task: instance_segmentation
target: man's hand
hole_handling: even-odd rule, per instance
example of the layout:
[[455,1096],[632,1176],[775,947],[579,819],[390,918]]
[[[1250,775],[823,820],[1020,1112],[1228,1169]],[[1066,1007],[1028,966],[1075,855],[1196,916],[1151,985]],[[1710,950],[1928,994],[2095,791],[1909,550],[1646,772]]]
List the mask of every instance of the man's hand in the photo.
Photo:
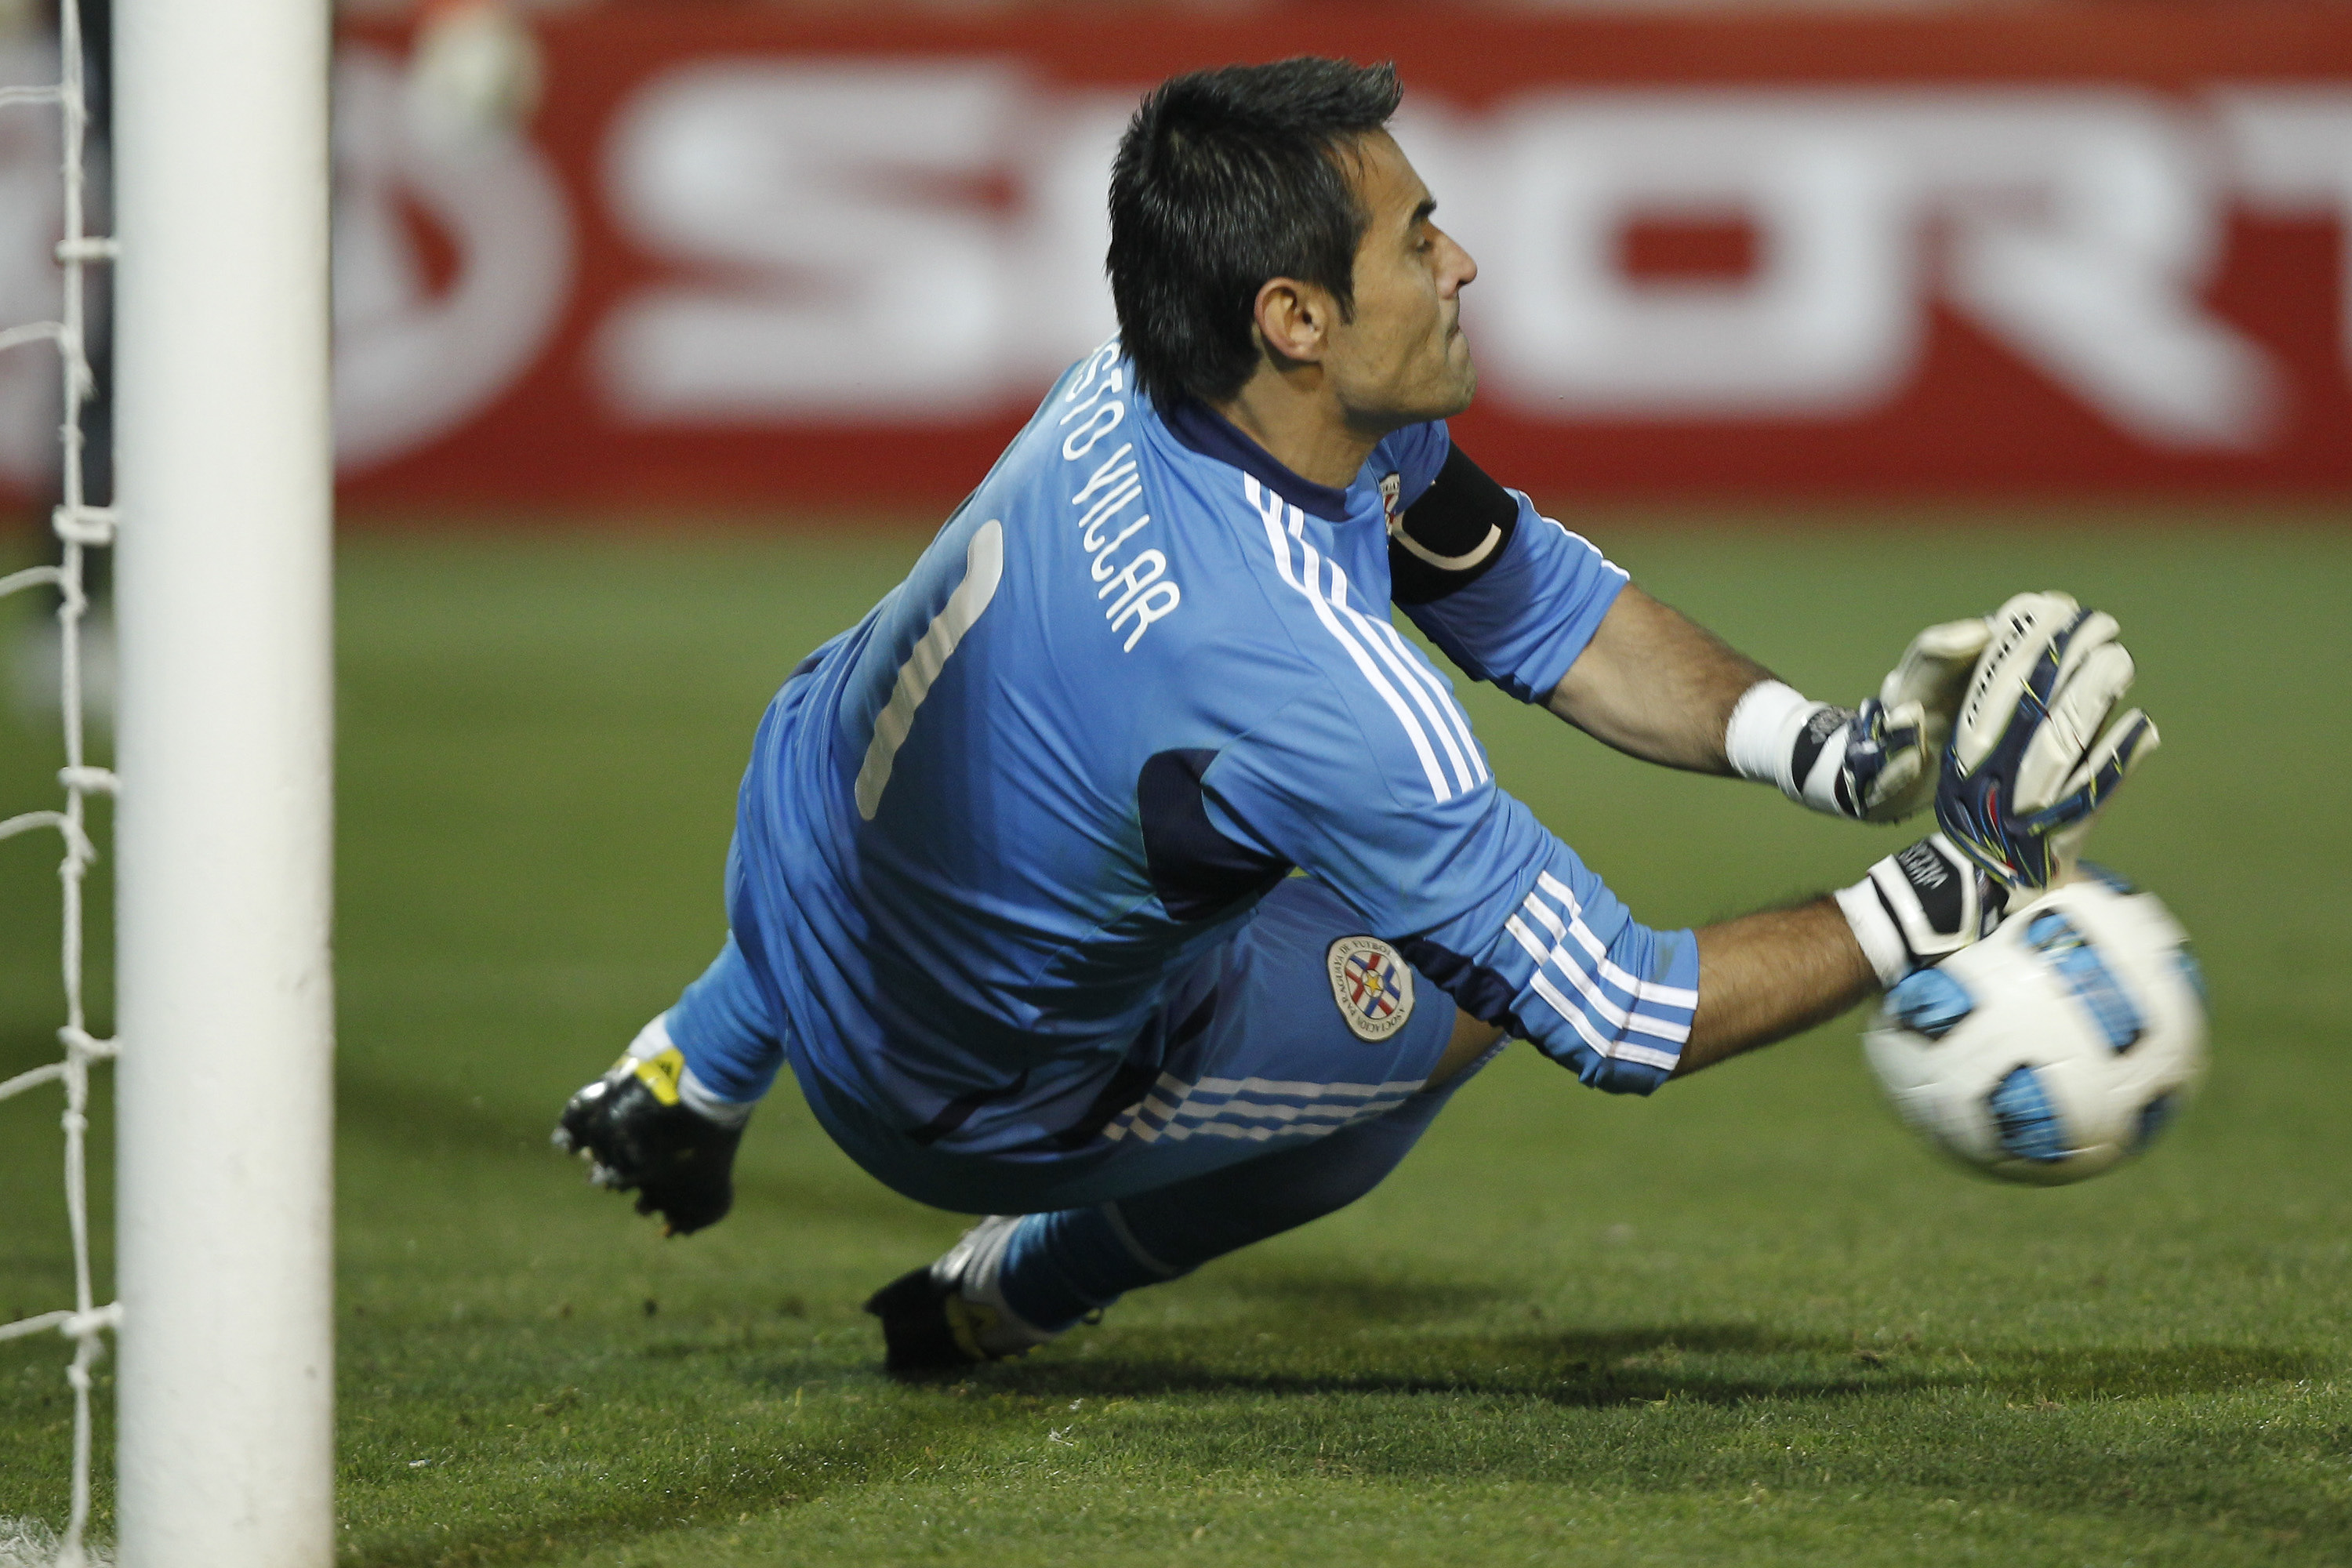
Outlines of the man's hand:
[[1696,930],[1700,963],[1697,1008],[1674,1077],[1680,1078],[1822,1022],[1979,940],[1995,927],[2005,905],[2006,891],[1939,835],[1932,835],[1878,862],[1857,885],[1790,909],[1763,911]]
[[2069,595],[2043,593],[2014,596],[1993,618],[1993,638],[1974,672],[1941,765],[1936,795],[1937,817],[1945,836],[1993,878],[2012,888],[2039,889],[2063,879],[2074,865],[2096,812],[2137,762],[2158,745],[2157,728],[2137,708],[2109,720],[2135,678],[2134,661],[2116,640],[2116,622],[2104,612],[2084,611]]
[[1895,669],[1883,680],[1878,694],[1853,710],[1808,700],[1781,682],[1767,679],[1744,694],[1727,728],[1726,752],[1736,772],[1775,784],[1793,799],[1825,813],[1874,822],[1899,821],[1925,808],[1934,797],[1937,775],[1933,763],[1949,734],[1972,668],[1990,637],[1990,624],[1980,616],[1931,626],[1916,637]]
[[1936,833],[1875,863],[1863,881],[1837,892],[1834,899],[1883,988],[1889,989],[1916,971],[1931,965],[1982,938],[1997,921],[2007,902],[2007,887],[1989,877],[1943,835]]
[[591,1163],[591,1184],[616,1191],[637,1191],[636,1212],[662,1215],[665,1235],[684,1235],[718,1222],[732,1205],[731,1167],[743,1125],[723,1126],[681,1101],[677,1084],[683,1070],[683,1055],[673,1047],[649,1058],[627,1054],[604,1075],[575,1093],[566,1104],[551,1139],[555,1146]]
[[1884,679],[1877,698],[1886,728],[1916,737],[1872,777],[1856,784],[1853,793],[1864,807],[1861,816],[1872,822],[1897,822],[1928,807],[1935,796],[1937,760],[1949,737],[1974,667],[1990,640],[1992,627],[1987,617],[1974,616],[1928,626],[1914,638],[1895,668]]

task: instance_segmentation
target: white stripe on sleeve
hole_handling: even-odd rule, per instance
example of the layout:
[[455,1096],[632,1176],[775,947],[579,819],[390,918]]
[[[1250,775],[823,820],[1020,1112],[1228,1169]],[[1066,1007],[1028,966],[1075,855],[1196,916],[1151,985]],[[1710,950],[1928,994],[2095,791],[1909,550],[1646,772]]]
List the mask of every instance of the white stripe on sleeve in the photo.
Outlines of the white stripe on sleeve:
[[1597,961],[1601,977],[1629,992],[1638,1001],[1653,1001],[1665,1006],[1696,1009],[1699,998],[1696,990],[1636,978],[1606,958],[1606,949],[1582,920],[1582,907],[1571,889],[1547,871],[1538,871],[1538,885],[1561,901],[1570,913],[1570,934]]
[[1558,1012],[1597,1053],[1605,1058],[1624,1060],[1671,1070],[1679,1062],[1679,1054],[1601,1037],[1579,1009],[1538,970],[1531,979],[1531,988]]
[[[1516,941],[1538,960],[1538,986],[1542,991],[1541,965],[1549,961],[1585,1001],[1589,1012],[1620,1034],[1635,1032],[1678,1043],[1687,1038],[1688,1024],[1616,1004],[1576,962],[1564,942],[1541,951],[1541,942],[1514,916],[1505,923]],[[1544,920],[1550,914],[1531,893],[1525,907]],[[1555,1001],[1556,1007],[1566,999]]]

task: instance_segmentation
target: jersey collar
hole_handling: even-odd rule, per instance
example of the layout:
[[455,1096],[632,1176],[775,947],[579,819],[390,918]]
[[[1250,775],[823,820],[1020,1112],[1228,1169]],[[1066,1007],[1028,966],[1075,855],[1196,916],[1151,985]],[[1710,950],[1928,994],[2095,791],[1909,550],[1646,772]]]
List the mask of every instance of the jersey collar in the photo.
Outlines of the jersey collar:
[[1239,468],[1306,512],[1329,522],[1345,522],[1349,515],[1347,490],[1307,479],[1279,462],[1235,426],[1195,397],[1184,396],[1171,407],[1156,407],[1166,427],[1182,444],[1197,453]]

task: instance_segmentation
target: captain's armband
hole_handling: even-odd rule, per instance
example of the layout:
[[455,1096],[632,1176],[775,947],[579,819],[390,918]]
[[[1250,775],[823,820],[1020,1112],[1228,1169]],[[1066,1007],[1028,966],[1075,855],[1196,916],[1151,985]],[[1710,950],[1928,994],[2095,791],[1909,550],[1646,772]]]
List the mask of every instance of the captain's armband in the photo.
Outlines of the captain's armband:
[[1389,524],[1389,543],[1392,601],[1401,605],[1424,605],[1442,598],[1476,580],[1502,556],[1518,521],[1519,508],[1510,494],[1457,447],[1452,447],[1435,479],[1423,493]]

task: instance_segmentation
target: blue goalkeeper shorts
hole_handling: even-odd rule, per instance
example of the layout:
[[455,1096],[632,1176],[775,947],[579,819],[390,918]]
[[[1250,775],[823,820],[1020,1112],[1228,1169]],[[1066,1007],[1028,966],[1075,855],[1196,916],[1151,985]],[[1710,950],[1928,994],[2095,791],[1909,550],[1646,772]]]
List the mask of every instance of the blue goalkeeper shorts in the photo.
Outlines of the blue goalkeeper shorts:
[[[1360,920],[1318,882],[1295,876],[1276,887],[1230,942],[1194,963],[1171,984],[1162,1008],[1137,1037],[1084,1116],[1027,1145],[975,1154],[887,1118],[824,1080],[807,1054],[782,1042],[814,1116],[856,1163],[898,1192],[935,1207],[980,1215],[1048,1212],[1123,1199],[1316,1140],[1392,1112],[1421,1093],[1449,1045],[1457,1011],[1451,996],[1362,930]],[[721,1082],[728,1064],[699,1062],[725,1047],[758,994],[732,945],[667,1016],[670,1035],[700,1078]]]

